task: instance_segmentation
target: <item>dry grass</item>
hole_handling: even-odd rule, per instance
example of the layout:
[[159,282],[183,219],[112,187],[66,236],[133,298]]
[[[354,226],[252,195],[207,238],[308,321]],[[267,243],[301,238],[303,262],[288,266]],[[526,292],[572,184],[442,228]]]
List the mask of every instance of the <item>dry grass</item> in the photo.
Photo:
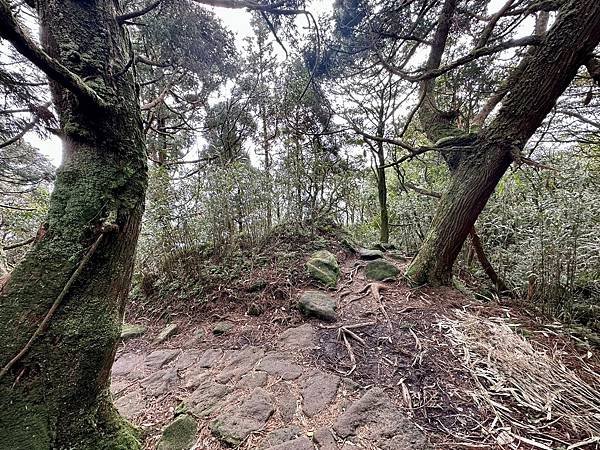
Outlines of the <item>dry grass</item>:
[[[501,448],[518,448],[523,445],[542,449],[565,448],[569,450],[583,448],[588,449],[597,448],[600,441],[600,376],[582,361],[581,367],[588,372],[585,377],[592,382],[586,382],[573,370],[565,366],[559,357],[552,350],[530,342],[514,330],[515,325],[501,318],[486,318],[464,311],[457,311],[452,318],[444,317],[438,323],[459,354],[465,367],[472,375],[478,388],[472,395],[477,404],[486,404],[495,414],[495,420],[483,429]],[[566,442],[564,434],[559,439],[553,431],[558,429],[569,429],[581,433],[574,442]]]

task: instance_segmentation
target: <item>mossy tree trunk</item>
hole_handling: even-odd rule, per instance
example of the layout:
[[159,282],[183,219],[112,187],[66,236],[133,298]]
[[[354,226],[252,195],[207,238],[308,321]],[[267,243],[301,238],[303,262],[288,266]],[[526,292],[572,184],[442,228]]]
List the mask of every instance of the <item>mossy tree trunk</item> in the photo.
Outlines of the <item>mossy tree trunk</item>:
[[[441,147],[452,146],[471,145],[474,136],[457,126],[458,111],[446,111],[440,108],[436,96],[436,79],[430,79],[422,82],[420,86],[420,94],[423,100],[419,112],[419,119],[422,128],[431,144]],[[439,15],[438,21],[431,48],[425,68],[427,71],[439,69],[450,32],[457,6],[456,0],[445,0]],[[474,227],[470,231],[471,240],[475,254],[483,269],[499,292],[507,292],[507,286],[494,269],[486,254],[480,239]],[[450,151],[441,153],[452,176],[459,165],[463,156],[461,152]]]
[[407,276],[416,284],[448,284],[451,279],[453,263],[480,213],[515,156],[519,153],[553,107],[556,101],[575,76],[578,70],[589,58],[590,54],[600,41],[600,3],[596,0],[571,0],[564,3],[560,10],[555,23],[546,35],[541,45],[529,55],[520,78],[507,95],[496,117],[479,135],[472,145],[464,148],[463,156],[453,173],[449,187],[443,196],[426,238],[418,254],[408,269]]
[[[48,55],[86,83],[102,101],[98,104],[66,87],[60,76],[50,80],[52,95],[60,120],[63,145],[63,165],[59,168],[43,233],[31,251],[15,269],[0,298],[0,367],[4,367],[27,343],[93,244],[102,236],[97,248],[72,285],[44,331],[25,354],[0,378],[0,448],[16,450],[81,449],[137,449],[140,445],[112,406],[109,390],[111,368],[118,340],[131,277],[134,254],[141,223],[147,179],[146,159],[137,90],[129,63],[131,56],[127,34],[115,19],[117,2],[110,0],[39,0],[37,4],[44,50]],[[23,44],[14,46],[52,77],[53,71],[45,66],[46,56],[37,57],[18,32],[1,36]],[[4,0],[0,14],[7,12]]]

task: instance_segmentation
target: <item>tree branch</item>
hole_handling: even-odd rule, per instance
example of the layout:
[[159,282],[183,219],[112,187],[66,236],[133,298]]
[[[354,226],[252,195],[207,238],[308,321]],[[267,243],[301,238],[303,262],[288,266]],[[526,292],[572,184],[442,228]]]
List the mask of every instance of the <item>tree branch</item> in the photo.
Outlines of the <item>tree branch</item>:
[[428,70],[419,74],[414,74],[399,70],[380,57],[380,61],[387,70],[395,74],[408,81],[413,81],[411,82],[430,80],[438,77],[454,69],[464,65],[482,57],[487,56],[512,48],[533,45],[541,44],[542,38],[536,35],[508,41],[489,47],[476,48],[468,54],[454,61],[436,69]]
[[150,12],[156,8],[161,4],[163,0],[158,0],[152,3],[151,3],[144,8],[143,9],[131,12],[121,15],[117,16],[116,20],[120,25],[127,21],[141,16],[146,14]]
[[33,120],[26,124],[20,132],[11,138],[3,142],[0,142],[0,149],[8,146],[17,142],[29,131],[34,128],[37,123],[39,122],[40,118],[36,115]]
[[3,249],[4,250],[9,250],[21,247],[32,243],[35,241],[36,237],[34,236],[24,241],[9,245],[4,246]]
[[0,0],[0,37],[9,41],[19,53],[28,59],[49,77],[69,90],[82,101],[92,106],[102,109],[106,108],[106,103],[99,97],[95,91],[85,84],[83,80],[60,63],[51,57],[32,40],[21,28],[11,10],[7,0]]
[[561,114],[569,116],[577,119],[596,128],[600,130],[600,122],[597,122],[587,118],[584,116],[576,112],[567,110],[558,110],[557,112]]

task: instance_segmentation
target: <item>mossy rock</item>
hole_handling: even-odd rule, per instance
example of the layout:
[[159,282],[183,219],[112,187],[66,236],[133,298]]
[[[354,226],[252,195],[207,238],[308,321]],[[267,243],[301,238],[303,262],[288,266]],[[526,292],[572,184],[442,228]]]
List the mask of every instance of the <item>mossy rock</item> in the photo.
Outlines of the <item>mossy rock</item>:
[[165,341],[173,335],[178,332],[178,325],[176,324],[167,324],[163,329],[157,336],[155,339],[154,343],[157,344],[163,343]]
[[185,414],[178,417],[166,427],[160,440],[157,447],[157,450],[188,450],[195,444],[198,428],[196,420],[190,415]]
[[398,268],[392,264],[383,259],[378,259],[369,262],[366,266],[365,271],[366,277],[372,280],[381,281],[389,279],[395,279],[400,272]]
[[248,286],[246,290],[250,293],[254,293],[262,291],[268,286],[268,282],[266,280],[262,279],[258,279],[256,280],[255,280]]
[[126,323],[122,325],[121,333],[120,337],[124,340],[140,336],[145,333],[147,329],[145,326],[140,325],[128,324]]
[[337,317],[335,312],[336,308],[336,300],[324,293],[317,291],[306,291],[301,296],[298,303],[298,306],[303,315],[315,317],[322,320],[335,321]]
[[221,321],[216,323],[213,328],[213,334],[218,336],[226,334],[233,328],[233,324],[229,322],[225,321]]
[[306,265],[308,272],[312,278],[320,282],[327,287],[336,287],[340,272],[340,269],[336,257],[330,252],[326,250],[321,250],[314,253],[307,262]]

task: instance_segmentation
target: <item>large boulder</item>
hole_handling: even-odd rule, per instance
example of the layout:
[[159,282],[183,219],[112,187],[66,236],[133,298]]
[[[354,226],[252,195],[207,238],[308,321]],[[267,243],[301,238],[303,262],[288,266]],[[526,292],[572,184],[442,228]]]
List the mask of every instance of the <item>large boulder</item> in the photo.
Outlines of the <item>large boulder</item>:
[[390,263],[383,259],[378,259],[369,262],[366,266],[365,271],[366,277],[371,280],[381,281],[389,279],[395,279],[400,272],[398,268],[394,265]]
[[337,317],[335,312],[336,306],[336,300],[324,293],[317,291],[305,291],[301,296],[298,303],[298,306],[303,315],[310,316],[329,321],[335,321]]
[[321,250],[314,253],[309,259],[306,264],[307,270],[311,277],[328,287],[335,287],[340,273],[340,269],[336,257],[330,252],[326,250]]

